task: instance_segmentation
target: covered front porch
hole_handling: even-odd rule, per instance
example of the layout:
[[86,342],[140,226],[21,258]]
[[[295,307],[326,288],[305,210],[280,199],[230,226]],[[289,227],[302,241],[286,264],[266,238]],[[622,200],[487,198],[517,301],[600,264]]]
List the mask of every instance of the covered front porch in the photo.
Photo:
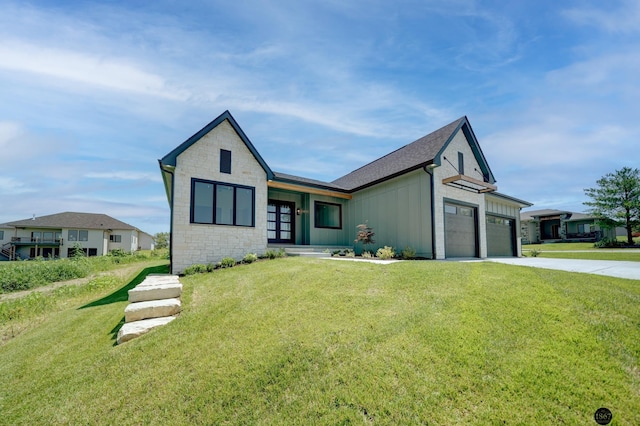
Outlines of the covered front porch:
[[[279,175],[279,181],[268,181],[267,224],[268,248],[285,248],[288,253],[305,252],[323,252],[327,250],[340,250],[352,247],[348,232],[345,225],[348,207],[347,202],[352,196],[344,192],[328,188],[318,187],[319,183],[307,182],[302,183],[293,181],[286,181]],[[294,249],[302,246],[301,250]]]

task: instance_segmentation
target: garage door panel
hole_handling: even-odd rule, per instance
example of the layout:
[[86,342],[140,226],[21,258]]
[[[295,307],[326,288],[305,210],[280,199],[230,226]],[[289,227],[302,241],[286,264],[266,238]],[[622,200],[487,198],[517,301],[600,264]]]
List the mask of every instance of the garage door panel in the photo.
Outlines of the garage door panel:
[[477,257],[477,229],[474,209],[469,207],[459,206],[452,204],[445,205],[445,257]]
[[488,215],[486,231],[487,235],[487,252],[488,256],[515,256],[514,234],[515,230],[514,226],[515,222],[513,219],[503,218]]

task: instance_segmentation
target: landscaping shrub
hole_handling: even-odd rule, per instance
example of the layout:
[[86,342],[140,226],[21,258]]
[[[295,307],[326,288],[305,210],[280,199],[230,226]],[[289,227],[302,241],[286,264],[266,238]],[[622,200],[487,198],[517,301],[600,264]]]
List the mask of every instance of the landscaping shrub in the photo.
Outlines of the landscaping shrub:
[[535,249],[531,249],[529,252],[529,256],[532,257],[537,257],[541,252],[541,250]]
[[207,265],[201,264],[194,264],[184,269],[183,274],[186,275],[192,275],[196,274],[205,273],[207,272]]
[[414,259],[416,256],[416,250],[411,247],[405,247],[401,252],[401,257],[404,259]]
[[362,256],[364,258],[372,258],[373,256],[373,254],[369,251],[363,251]]
[[230,257],[226,257],[221,260],[220,265],[221,268],[229,268],[235,266],[236,262],[234,258]]
[[250,264],[256,261],[258,258],[257,254],[253,253],[249,253],[245,255],[242,261],[244,263]]
[[281,249],[277,250],[268,249],[265,253],[264,257],[270,259],[280,258],[286,256],[286,253],[284,249],[280,248]]
[[348,249],[345,252],[345,257],[353,258],[355,257],[355,253],[354,250]]
[[603,239],[594,243],[594,247],[599,248],[614,248],[624,246],[621,242],[616,239],[603,238]]
[[376,253],[376,257],[385,260],[395,257],[395,253],[392,247],[388,246],[384,246],[383,248],[379,248]]

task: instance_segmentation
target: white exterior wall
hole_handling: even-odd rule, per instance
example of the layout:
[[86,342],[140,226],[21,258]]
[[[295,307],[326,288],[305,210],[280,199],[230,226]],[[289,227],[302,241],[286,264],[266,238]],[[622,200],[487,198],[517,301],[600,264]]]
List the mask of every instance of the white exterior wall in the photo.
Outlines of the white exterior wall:
[[464,174],[482,181],[482,176],[475,172],[474,168],[480,169],[479,165],[463,132],[459,130],[450,142],[442,155],[441,166],[433,168],[434,184],[434,226],[436,259],[444,259],[446,255],[445,251],[444,202],[445,198],[477,206],[477,218],[479,245],[479,258],[487,257],[486,233],[485,200],[484,194],[473,192],[442,184],[443,179],[459,174],[457,170],[447,161],[445,157],[456,167],[458,166],[458,152],[462,152],[464,157]]
[[[113,230],[112,232],[105,235],[106,243],[106,253],[116,249],[121,249],[127,252],[133,252],[137,251],[138,247],[138,231],[134,230]],[[121,235],[121,240],[119,243],[110,241],[110,235]]]
[[[105,238],[106,232],[102,230],[96,230],[77,228],[62,228],[62,235],[63,243],[60,248],[60,258],[67,258],[68,249],[73,248],[77,243],[83,248],[93,248],[97,249],[97,256],[101,256],[105,254]],[[77,230],[88,230],[88,241],[69,241],[68,236],[68,232],[70,229]]]
[[[267,240],[267,176],[264,170],[230,124],[225,120],[178,156],[174,173],[174,181],[172,231],[172,272],[177,275],[192,264],[201,263],[205,264],[217,262],[226,257],[232,257],[240,261],[248,252],[260,254],[266,252]],[[197,224],[190,223],[191,183],[192,178],[250,186],[255,188],[255,227],[248,227],[221,225]],[[231,174],[219,173],[220,149],[232,151],[232,161]]]

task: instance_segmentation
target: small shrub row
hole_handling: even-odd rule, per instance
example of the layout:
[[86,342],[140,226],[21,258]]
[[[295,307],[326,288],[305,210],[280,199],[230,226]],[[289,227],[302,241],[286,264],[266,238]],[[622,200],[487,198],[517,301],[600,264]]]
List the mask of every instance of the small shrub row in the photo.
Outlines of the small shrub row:
[[[376,251],[375,255],[370,251],[367,250],[363,251],[361,256],[364,258],[371,258],[376,257],[385,260],[391,259],[397,257],[407,260],[416,258],[416,250],[410,247],[406,247],[398,254],[392,247],[388,246],[384,246]],[[345,250],[335,250],[331,251],[331,256],[355,257],[355,252],[351,249],[347,249]]]
[[239,263],[233,257],[224,257],[220,262],[213,264],[214,263],[206,264],[194,264],[186,268],[183,272],[184,275],[191,275],[212,272],[217,269],[231,268],[238,264],[250,264],[256,261],[260,258],[265,259],[273,259],[286,256],[286,252],[282,249],[278,250],[268,250],[264,255],[259,257],[256,253],[247,253]]

